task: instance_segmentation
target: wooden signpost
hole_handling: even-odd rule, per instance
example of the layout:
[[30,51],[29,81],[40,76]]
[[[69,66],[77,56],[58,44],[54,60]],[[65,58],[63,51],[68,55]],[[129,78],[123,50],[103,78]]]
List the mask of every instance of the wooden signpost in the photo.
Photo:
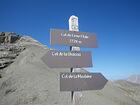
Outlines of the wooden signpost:
[[[69,31],[71,31],[78,32],[79,30],[78,17],[72,15],[69,19]],[[71,91],[71,100],[73,103],[73,105],[78,105],[79,102],[82,96],[82,93],[81,92],[77,92]],[[70,51],[80,51],[80,47],[74,46],[70,46]],[[70,68],[70,72],[72,73],[73,72],[80,72],[80,68]],[[79,39],[78,41],[80,41]],[[78,45],[80,45],[79,43]]]
[[82,96],[82,95],[81,91],[88,90],[98,90],[103,89],[108,80],[100,73],[82,73],[80,68],[83,67],[92,67],[92,60],[91,53],[89,52],[82,52],[80,51],[80,47],[84,47],[95,48],[97,47],[97,43],[96,36],[94,33],[79,32],[78,23],[78,17],[74,16],[71,16],[69,19],[69,31],[65,30],[55,29],[51,29],[50,32],[51,38],[50,36],[50,41],[52,45],[56,44],[65,45],[69,45],[70,47],[70,51],[61,51],[51,50],[46,53],[42,58],[43,61],[51,68],[70,68],[70,73],[66,72],[64,73],[60,73],[60,91],[71,91],[71,98],[73,105],[81,105],[79,103]]

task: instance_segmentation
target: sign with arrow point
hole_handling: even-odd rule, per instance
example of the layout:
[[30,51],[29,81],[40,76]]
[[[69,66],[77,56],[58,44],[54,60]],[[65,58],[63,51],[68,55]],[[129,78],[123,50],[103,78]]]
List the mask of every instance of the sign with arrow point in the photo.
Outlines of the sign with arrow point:
[[88,67],[92,67],[92,59],[91,52],[87,52],[73,51],[63,51],[49,50],[42,58],[42,60],[49,66],[47,67],[54,68],[69,68],[73,67],[73,68]]
[[101,90],[103,87],[104,89],[104,87],[108,80],[100,73],[78,73],[80,72],[76,73],[77,72],[72,73],[68,73],[64,72],[65,73],[60,73],[60,91],[76,91],[91,90]]

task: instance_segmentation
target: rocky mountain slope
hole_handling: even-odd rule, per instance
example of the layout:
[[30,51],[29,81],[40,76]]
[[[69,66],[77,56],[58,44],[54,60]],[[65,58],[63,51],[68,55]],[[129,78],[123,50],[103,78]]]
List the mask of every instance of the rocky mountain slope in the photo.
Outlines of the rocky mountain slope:
[[[62,72],[68,72],[71,70],[69,69],[52,69],[47,66],[41,59],[46,52],[50,49],[30,37],[26,36],[27,37],[23,36],[24,37],[19,37],[13,41],[7,41],[3,40],[0,44],[0,49],[2,49],[0,52],[0,60],[2,61],[0,70],[0,101],[0,105],[74,105],[71,101],[71,93],[69,92],[60,92],[59,87],[59,73]],[[90,91],[76,92],[75,97],[75,105],[140,105],[140,85],[133,84],[126,81],[119,81],[113,82],[109,81],[105,87],[104,89],[96,91]],[[9,62],[10,63],[6,64],[2,62],[9,61]],[[12,46],[12,50],[9,50],[11,47]],[[1,34],[4,35],[4,33]]]

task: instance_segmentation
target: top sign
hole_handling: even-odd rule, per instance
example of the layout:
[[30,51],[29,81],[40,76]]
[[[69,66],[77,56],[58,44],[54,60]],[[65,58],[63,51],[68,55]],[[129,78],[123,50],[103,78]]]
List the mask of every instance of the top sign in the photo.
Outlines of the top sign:
[[51,29],[50,31],[51,37],[51,41],[50,41],[52,45],[55,44],[59,44],[73,46],[83,47],[96,48],[97,46],[96,35],[94,33],[80,32],[75,31],[71,31],[56,29]]

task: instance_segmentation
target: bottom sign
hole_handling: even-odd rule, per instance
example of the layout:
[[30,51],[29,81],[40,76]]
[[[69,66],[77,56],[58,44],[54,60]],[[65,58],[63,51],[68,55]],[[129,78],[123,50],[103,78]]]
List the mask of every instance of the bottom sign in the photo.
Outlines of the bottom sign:
[[90,90],[99,90],[103,88],[104,88],[104,87],[108,80],[100,73],[60,73],[60,91],[75,91]]

